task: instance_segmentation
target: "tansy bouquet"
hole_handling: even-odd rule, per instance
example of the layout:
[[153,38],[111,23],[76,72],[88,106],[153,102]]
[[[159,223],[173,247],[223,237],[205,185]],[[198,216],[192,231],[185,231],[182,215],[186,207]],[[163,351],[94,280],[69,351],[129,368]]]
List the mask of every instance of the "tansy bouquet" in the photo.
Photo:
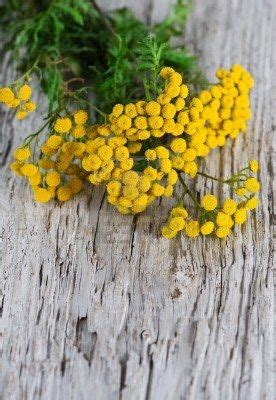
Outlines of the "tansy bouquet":
[[[163,66],[165,46],[158,44],[154,35],[149,35],[139,45],[135,79],[138,90],[110,107],[110,111],[98,107],[101,102],[92,103],[83,95],[89,89],[65,90],[58,96],[56,104],[49,113],[40,129],[26,137],[21,146],[15,150],[11,171],[27,179],[37,202],[45,203],[55,199],[61,202],[67,201],[79,192],[86,183],[94,185],[106,185],[107,201],[122,214],[136,214],[142,212],[160,197],[176,197],[175,205],[170,212],[166,223],[162,228],[163,237],[172,238],[182,231],[189,237],[214,234],[221,239],[230,234],[232,227],[245,223],[248,212],[259,206],[256,194],[261,187],[256,177],[259,168],[257,160],[252,160],[234,175],[226,179],[211,177],[200,170],[200,163],[213,149],[225,146],[227,139],[234,140],[240,133],[245,131],[251,115],[249,93],[254,84],[253,76],[240,65],[236,64],[229,69],[219,68],[216,72],[217,83],[210,84],[205,81],[187,83],[181,73],[171,66]],[[9,87],[0,89],[0,101],[9,107],[17,107],[17,119],[21,119],[36,108],[31,99],[31,89],[27,82],[33,69]],[[233,197],[220,202],[211,192],[198,199],[187,184],[187,179],[196,179],[198,175],[231,186]],[[187,209],[187,197],[191,198],[194,206]],[[175,190],[178,185],[182,188],[180,194]],[[204,86],[200,91],[196,86]]]

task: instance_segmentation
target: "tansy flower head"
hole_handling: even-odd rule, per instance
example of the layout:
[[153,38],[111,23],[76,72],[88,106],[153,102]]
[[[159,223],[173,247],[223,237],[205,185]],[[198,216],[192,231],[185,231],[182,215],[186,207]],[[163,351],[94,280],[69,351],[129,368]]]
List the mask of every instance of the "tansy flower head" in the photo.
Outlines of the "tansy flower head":
[[235,213],[234,216],[235,223],[239,224],[243,224],[246,220],[246,208],[242,208],[238,209]]
[[237,206],[236,202],[232,199],[226,199],[223,204],[223,209],[224,213],[230,215],[234,214],[237,208]]
[[142,100],[137,102],[136,103],[136,109],[139,115],[145,115],[145,110],[146,102]]
[[81,137],[85,136],[86,132],[85,127],[82,125],[76,125],[73,129],[71,133],[73,137],[78,138],[83,138]]
[[161,105],[167,104],[171,101],[171,97],[165,93],[161,93],[157,98],[157,102]]
[[19,148],[15,149],[13,154],[15,159],[19,161],[26,161],[30,156],[30,151],[29,147],[21,147],[23,148]]
[[252,210],[258,207],[259,203],[259,199],[255,197],[253,197],[246,202],[246,207],[248,210]]
[[121,182],[115,180],[111,180],[107,185],[107,190],[108,194],[114,197],[116,197],[120,196],[121,192],[122,185]]
[[18,162],[19,161],[15,161],[11,163],[10,166],[11,171],[13,171],[16,175],[21,176],[23,175],[21,171],[22,163]]
[[18,97],[21,101],[22,100],[26,101],[30,99],[32,92],[32,90],[30,86],[26,84],[19,89],[18,93]]
[[214,223],[212,221],[208,221],[206,222],[200,227],[200,231],[202,234],[203,235],[208,235],[212,233],[214,229]]
[[131,169],[133,167],[134,161],[132,158],[126,158],[128,159],[124,159],[120,162],[120,166],[123,170],[127,171]]
[[233,221],[231,217],[227,214],[223,212],[218,212],[217,215],[216,220],[216,224],[220,227],[226,227],[231,228],[233,225]]
[[170,81],[171,82],[176,85],[180,86],[182,83],[182,77],[180,73],[173,71],[170,75],[169,77]]
[[130,117],[126,115],[123,114],[118,117],[117,122],[118,127],[123,130],[126,130],[130,128],[132,124],[132,121]]
[[169,158],[169,153],[168,149],[163,146],[159,146],[155,148],[156,154],[159,159],[162,159]]
[[87,122],[88,118],[88,113],[86,111],[82,110],[79,110],[74,112],[74,122],[78,125],[83,125]]
[[168,184],[175,185],[178,180],[178,175],[176,171],[177,170],[172,169],[168,174],[167,180],[168,182]]
[[203,105],[208,104],[210,100],[211,102],[212,97],[212,95],[209,91],[205,90],[200,93],[199,98]]
[[171,197],[173,195],[174,189],[173,185],[167,185],[165,188],[164,195],[163,193],[164,197]]
[[[7,107],[11,108],[15,108],[19,106],[20,104],[20,100],[16,98],[12,98],[14,99],[10,102],[9,103],[5,103]],[[26,110],[26,106],[27,102],[22,108],[22,111],[24,111],[28,112],[27,108]]]
[[176,113],[176,108],[174,104],[170,103],[169,103],[162,106],[162,117],[166,119],[170,119],[174,118],[174,117]]
[[193,161],[189,162],[187,162],[184,164],[183,171],[187,174],[192,178],[194,178],[196,176],[198,169],[198,168],[197,164]]
[[156,160],[157,156],[156,151],[153,149],[149,149],[145,151],[145,156],[147,160],[152,161]]
[[165,66],[165,67],[162,68],[160,72],[160,76],[164,79],[166,79],[170,77],[174,72],[173,68]]
[[39,160],[38,161],[38,165],[42,168],[46,170],[53,168],[55,166],[55,162],[52,160],[44,158],[43,158]]
[[29,177],[28,178],[29,182],[32,187],[35,187],[41,184],[42,181],[42,177],[40,173],[38,171],[36,174]]
[[151,181],[149,177],[143,175],[143,176],[140,177],[137,183],[137,187],[140,192],[144,193],[148,192],[151,186]]
[[139,191],[136,186],[132,185],[125,185],[122,190],[123,196],[129,200],[133,200],[139,196]]
[[124,113],[129,117],[131,118],[135,118],[138,114],[135,104],[131,103],[130,103],[126,105],[124,109]]
[[41,202],[43,203],[48,202],[51,198],[51,193],[48,189],[38,187],[34,189],[34,197],[37,202]]
[[250,192],[255,193],[259,191],[260,189],[260,184],[256,178],[253,177],[251,178],[246,179],[244,185],[246,189]]
[[69,186],[62,186],[57,189],[57,199],[62,202],[66,202],[67,201],[71,198],[72,194],[71,190]]
[[146,113],[150,116],[156,116],[160,115],[161,107],[159,103],[155,101],[151,101],[146,104],[145,109]]
[[193,220],[188,222],[187,221],[185,228],[185,232],[187,236],[193,238],[198,236],[200,232],[200,227],[198,221]]
[[185,225],[185,221],[183,217],[179,216],[175,216],[171,218],[170,217],[169,223],[169,227],[173,230],[178,232],[179,231],[184,229]]
[[255,173],[258,172],[259,168],[259,164],[257,160],[250,160],[249,165],[251,171]]
[[97,154],[102,161],[109,161],[111,159],[113,155],[113,151],[111,147],[107,145],[103,145],[99,147],[97,151]]
[[[23,111],[30,112],[32,112],[36,110],[36,104],[32,101],[28,101],[30,102],[26,102],[23,107]],[[17,105],[19,105],[18,103]]]
[[171,216],[176,217],[181,217],[185,219],[186,217],[187,219],[188,214],[187,210],[185,208],[181,207],[175,207],[171,210],[170,214]]
[[107,137],[111,132],[110,125],[106,124],[102,125],[100,125],[97,129],[98,133],[102,136],[103,136]]
[[119,161],[126,161],[129,157],[129,151],[127,147],[123,146],[119,146],[114,150],[115,159]]
[[165,190],[165,187],[161,185],[160,184],[155,182],[155,184],[154,182],[151,188],[151,194],[157,197],[159,197],[163,195]]
[[134,124],[137,129],[146,129],[148,126],[148,122],[146,117],[142,116],[137,116],[134,121]]
[[148,118],[148,123],[150,127],[156,130],[162,128],[164,124],[164,121],[162,117],[160,116],[153,116]]
[[123,113],[124,107],[122,104],[117,104],[113,107],[112,114],[116,117],[118,117]]
[[14,95],[13,91],[8,87],[3,87],[5,88],[0,88],[0,102],[6,103],[7,104],[12,102],[15,96]]
[[38,167],[31,163],[26,163],[21,167],[21,171],[25,176],[30,177],[36,175],[38,172]]
[[240,187],[236,189],[235,192],[238,196],[245,196],[247,194],[247,190],[243,187]]
[[167,239],[169,239],[174,238],[177,234],[178,232],[173,230],[168,226],[163,226],[161,230],[162,236]]
[[58,135],[51,135],[47,140],[46,142],[48,146],[54,149],[58,148],[59,147],[60,147],[63,142],[62,137],[61,137]]
[[82,161],[82,167],[87,171],[97,171],[101,166],[102,162],[98,155],[94,154],[92,154],[88,156],[83,158]]
[[62,118],[58,118],[55,123],[54,128],[55,131],[59,133],[65,133],[69,132],[72,126],[72,122],[71,122],[70,118],[66,117]]
[[173,98],[177,97],[180,93],[180,89],[181,90],[179,85],[173,83],[169,83],[165,88],[165,93],[172,98]]
[[227,237],[230,233],[231,232],[229,227],[218,227],[215,232],[217,237],[222,239],[223,238]]
[[167,174],[172,170],[172,164],[170,160],[168,159],[162,159],[160,163],[160,167],[161,171]]
[[183,83],[180,87],[180,91],[179,95],[183,98],[186,99],[184,98],[188,97],[189,91],[188,87],[184,84]]
[[83,184],[82,180],[75,176],[74,176],[69,180],[68,185],[72,193],[75,194],[79,193],[82,188]]
[[181,138],[176,138],[178,139],[173,139],[170,145],[171,148],[174,153],[184,153],[184,152],[186,149],[186,142],[185,140]]
[[48,186],[52,187],[56,187],[60,184],[61,180],[60,174],[56,171],[51,171],[53,172],[48,172],[45,178],[45,180]]
[[218,203],[217,199],[214,195],[208,194],[202,197],[201,204],[204,209],[210,211],[215,209]]
[[26,118],[27,116],[27,112],[23,111],[19,111],[16,113],[16,117],[18,120],[22,120]]
[[183,108],[185,107],[185,100],[183,98],[179,97],[175,100],[175,103],[174,103],[176,111],[180,111],[184,109]]

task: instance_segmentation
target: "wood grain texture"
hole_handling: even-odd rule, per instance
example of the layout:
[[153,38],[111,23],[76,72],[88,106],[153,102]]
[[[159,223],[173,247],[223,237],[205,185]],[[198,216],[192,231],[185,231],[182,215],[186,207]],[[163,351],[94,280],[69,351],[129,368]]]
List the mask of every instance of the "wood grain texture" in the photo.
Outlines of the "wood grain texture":
[[[138,217],[121,217],[105,202],[103,189],[92,189],[64,205],[53,204],[44,206],[34,203],[24,182],[12,176],[8,169],[12,150],[28,132],[39,124],[39,113],[32,116],[25,122],[19,123],[3,110],[1,116],[2,136],[0,142],[1,159],[0,180],[0,206],[2,249],[1,286],[0,290],[1,320],[0,398],[4,400],[17,399],[69,400],[73,399],[178,400],[273,399],[275,395],[273,377],[273,289],[271,219],[273,211],[272,160],[273,114],[272,75],[273,24],[275,20],[275,0],[196,0],[186,33],[186,40],[199,57],[203,68],[211,79],[217,66],[228,66],[237,61],[249,68],[257,82],[252,94],[253,120],[246,134],[231,142],[222,151],[214,151],[206,160],[206,173],[224,176],[238,169],[250,158],[260,158],[262,187],[260,208],[248,220],[246,226],[224,241],[213,239],[188,240],[185,236],[170,242],[159,237],[159,229],[169,207],[168,202],[153,206],[148,212]],[[101,4],[111,7],[128,3],[143,19],[156,20],[166,13],[169,0],[105,1]],[[196,185],[199,194],[214,188],[202,178]],[[9,82],[11,70],[4,62],[1,80]],[[224,188],[220,194],[226,195],[228,191]]]

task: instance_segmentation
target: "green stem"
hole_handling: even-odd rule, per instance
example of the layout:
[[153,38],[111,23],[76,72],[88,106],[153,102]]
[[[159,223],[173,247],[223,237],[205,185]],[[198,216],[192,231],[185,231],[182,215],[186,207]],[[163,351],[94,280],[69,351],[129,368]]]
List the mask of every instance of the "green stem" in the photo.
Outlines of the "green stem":
[[223,183],[225,182],[223,179],[217,178],[209,175],[202,172],[197,172],[197,174],[213,180]]
[[193,201],[197,206],[198,207],[201,209],[202,208],[201,206],[194,195],[190,190],[184,181],[181,175],[179,173],[178,175],[179,179],[183,187],[186,191],[189,196],[190,196]]
[[21,81],[33,71],[36,67],[39,61],[40,57],[40,55],[36,60],[35,62],[21,77],[13,82],[13,85],[15,85],[19,82]]
[[143,81],[143,83],[146,97],[147,101],[151,100],[151,96],[150,95],[148,83],[146,78],[144,76]]
[[232,178],[226,180],[214,177],[210,175],[206,174],[202,172],[197,172],[197,174],[205,177],[209,179],[217,181],[221,183],[231,184],[232,183],[236,181],[234,180],[236,179]]
[[29,143],[43,131],[47,126],[51,124],[51,123],[56,117],[57,112],[55,112],[39,130],[34,133],[27,136],[24,141],[23,144],[25,146],[29,145]]
[[89,103],[91,108],[93,109],[98,113],[104,117],[106,121],[107,115],[105,113],[100,110],[95,106],[88,102]]
[[74,95],[66,95],[72,98],[76,101],[79,101],[84,103],[88,105],[98,113],[103,116],[106,121],[107,118],[107,114],[106,114],[95,106],[90,102],[87,100],[80,98],[82,99],[80,99]]

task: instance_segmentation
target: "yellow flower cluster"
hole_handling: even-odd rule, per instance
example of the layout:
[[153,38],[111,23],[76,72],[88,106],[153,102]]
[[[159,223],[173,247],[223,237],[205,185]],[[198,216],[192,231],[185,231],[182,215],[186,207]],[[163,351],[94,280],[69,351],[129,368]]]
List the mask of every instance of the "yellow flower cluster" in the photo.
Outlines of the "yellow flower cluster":
[[[213,149],[219,146],[224,146],[228,136],[232,139],[236,138],[239,133],[246,131],[247,123],[251,116],[249,93],[251,88],[254,86],[254,81],[251,75],[241,66],[235,63],[229,71],[221,68],[217,70],[216,75],[219,80],[219,84],[212,86],[209,90],[205,90],[200,93],[198,97],[203,106],[200,116],[205,122],[204,126],[206,129],[204,133],[205,139],[204,143],[209,149]],[[192,118],[191,111],[197,116],[196,108],[192,107],[189,112]],[[193,135],[191,142],[195,139]]]
[[[169,152],[165,146],[159,146],[154,149],[148,149],[145,153],[146,159],[148,160],[149,164],[141,173],[131,170],[125,171],[121,168],[116,168],[112,174],[112,178],[107,185],[108,201],[116,207],[118,211],[124,214],[135,213],[139,213],[145,210],[150,203],[155,199],[162,196],[167,197],[172,196],[174,186],[178,179],[177,173],[172,167],[169,157]],[[153,161],[154,167],[150,165]]]
[[[204,236],[208,235],[214,232],[218,238],[224,238],[230,234],[234,224],[241,225],[246,221],[247,215],[247,211],[255,209],[259,205],[259,200],[255,197],[251,197],[251,198],[238,204],[237,204],[235,200],[230,198],[225,200],[220,208],[218,208],[212,213],[206,213],[205,215],[204,222],[200,223],[200,221],[189,219],[187,211],[181,207],[176,207],[172,209],[166,225],[162,229],[162,235],[166,238],[174,238],[180,231],[184,231],[188,237],[197,237],[200,233]],[[211,195],[205,195],[202,200],[202,205],[205,204],[204,210],[209,210],[215,204],[217,204],[217,200],[215,196]]]
[[[189,218],[188,213],[184,208],[180,206],[174,207],[171,211],[166,225],[162,229],[162,236],[166,238],[173,238],[181,231],[185,232],[186,236],[191,237],[195,237],[201,234],[204,236],[214,233],[219,238],[224,238],[228,236],[235,224],[238,225],[245,223],[247,216],[247,212],[255,209],[259,204],[259,200],[255,195],[260,189],[260,185],[257,179],[249,175],[242,179],[245,174],[239,175],[243,176],[237,182],[239,186],[235,193],[244,198],[240,203],[231,198],[224,200],[221,206],[218,206],[218,199],[212,194],[207,194],[202,197],[199,207],[199,220],[194,220]],[[254,173],[258,172],[259,166],[257,160],[251,160],[248,167],[243,170],[248,170]],[[244,192],[238,192],[241,188]]]
[[164,90],[154,101],[140,101],[126,105],[118,104],[114,106],[113,111],[109,118],[112,132],[117,135],[125,137],[138,152],[141,147],[141,141],[146,140],[152,137],[157,138],[180,136],[179,140],[172,140],[170,158],[174,168],[195,178],[198,168],[197,157],[206,157],[211,150],[219,146],[225,146],[227,136],[233,139],[241,132],[246,129],[246,123],[250,116],[249,90],[253,87],[254,81],[250,74],[241,66],[236,64],[228,71],[224,69],[218,69],[216,74],[219,80],[219,84],[211,86],[209,90],[202,91],[198,97],[194,97],[188,105],[184,104],[189,93],[188,87],[182,83],[182,77],[170,67],[164,67],[159,74],[166,82]]
[[130,103],[124,106],[120,104],[115,105],[112,112],[109,116],[112,131],[115,135],[124,136],[131,142],[137,142],[149,139],[151,137],[161,138],[166,134],[170,134],[174,136],[178,136],[182,135],[184,131],[182,123],[177,122],[177,115],[185,106],[185,99],[188,95],[189,91],[187,86],[182,83],[182,76],[169,67],[164,67],[159,74],[167,81],[163,92],[158,96],[156,100],[146,101],[139,101],[135,103]]
[[110,204],[114,205],[121,214],[138,213],[144,211],[153,199],[154,197],[148,193],[151,186],[151,181],[149,177],[145,175],[140,176],[137,172],[130,170],[122,172],[118,175],[114,174],[114,179],[110,180],[107,185],[108,200]]
[[89,172],[88,179],[94,186],[110,180],[113,175],[117,175],[123,171],[127,171],[132,168],[134,162],[130,155],[129,149],[126,145],[127,139],[121,136],[117,136],[112,133],[108,124],[95,127],[95,137],[90,139],[85,143],[86,149],[82,163],[82,167],[85,171]]
[[11,165],[11,169],[16,173],[27,178],[34,193],[35,200],[39,202],[47,202],[55,197],[61,202],[67,201],[81,190],[87,174],[85,170],[81,168],[81,164],[87,145],[80,140],[84,137],[89,137],[94,135],[94,127],[87,127],[88,115],[86,111],[82,110],[78,110],[71,116],[57,118],[50,136],[47,139],[40,147],[41,154],[38,160],[34,163],[28,161],[31,155],[31,151],[28,145],[19,148],[14,151],[14,156],[15,160]]
[[25,84],[17,88],[13,89],[10,87],[6,87],[0,88],[0,102],[4,103],[7,107],[11,108],[15,108],[17,110],[16,114],[16,118],[19,120],[26,118],[29,113],[33,112],[36,108],[36,104],[30,100],[32,92],[31,86]]
[[172,165],[175,169],[183,172],[189,175],[193,178],[196,176],[198,169],[198,165],[196,161],[195,162],[197,155],[197,151],[193,148],[187,146],[187,141],[182,138],[176,138],[171,141],[170,146],[171,152],[172,154],[171,159]]
[[241,66],[236,64],[228,71],[224,69],[218,69],[216,73],[219,80],[219,84],[211,86],[209,90],[205,90],[199,93],[198,97],[194,97],[191,101],[188,108],[175,113],[176,122],[183,126],[183,135],[186,141],[186,146],[183,152],[173,150],[176,154],[174,161],[175,168],[183,171],[193,177],[197,174],[197,157],[206,157],[211,150],[219,146],[224,146],[228,136],[232,139],[236,138],[239,133],[245,131],[247,121],[250,117],[251,113],[250,109],[249,92],[254,85],[254,81],[251,75]]
[[176,236],[179,232],[184,230],[185,226],[186,228],[189,223],[190,228],[189,228],[191,231],[191,222],[193,222],[194,221],[187,222],[188,213],[186,209],[184,207],[178,206],[179,207],[174,207],[171,211],[168,218],[167,225],[163,226],[161,232],[162,232],[162,236],[166,238],[172,238]]

